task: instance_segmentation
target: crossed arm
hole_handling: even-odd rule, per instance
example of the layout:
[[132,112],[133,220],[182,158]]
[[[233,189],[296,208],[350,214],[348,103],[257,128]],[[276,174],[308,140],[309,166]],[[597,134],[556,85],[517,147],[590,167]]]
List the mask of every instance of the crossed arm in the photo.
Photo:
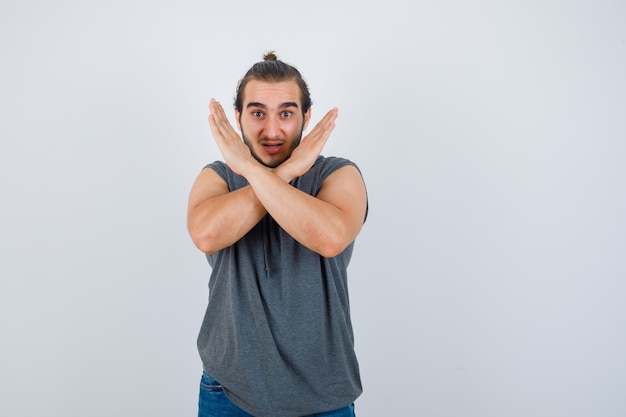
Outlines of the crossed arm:
[[188,230],[196,246],[205,253],[212,253],[234,244],[259,222],[268,212],[282,228],[301,244],[325,257],[334,257],[356,238],[363,224],[366,207],[366,191],[361,175],[354,166],[346,166],[338,169],[325,180],[317,196],[311,196],[291,186],[288,181],[307,172],[313,164],[333,129],[337,109],[330,110],[294,151],[289,159],[274,169],[263,166],[252,157],[250,151],[228,122],[220,105],[212,101],[209,120],[214,137],[226,162],[233,171],[247,179],[250,185],[231,192],[221,177],[212,169],[204,169],[195,181],[190,194],[188,210]]

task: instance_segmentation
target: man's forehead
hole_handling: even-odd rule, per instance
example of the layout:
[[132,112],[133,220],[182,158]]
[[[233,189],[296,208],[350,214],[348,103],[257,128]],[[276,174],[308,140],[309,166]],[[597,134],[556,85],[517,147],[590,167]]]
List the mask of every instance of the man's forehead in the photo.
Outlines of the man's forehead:
[[256,80],[251,80],[245,87],[243,93],[243,106],[248,108],[251,104],[255,105],[283,107],[287,105],[299,107],[301,96],[299,88],[295,81],[268,82]]

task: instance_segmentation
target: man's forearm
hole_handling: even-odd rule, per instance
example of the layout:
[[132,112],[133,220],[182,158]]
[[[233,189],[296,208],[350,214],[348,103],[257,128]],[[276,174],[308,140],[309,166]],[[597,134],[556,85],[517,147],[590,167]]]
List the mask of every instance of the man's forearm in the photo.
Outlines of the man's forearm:
[[267,212],[249,185],[240,189],[204,201],[191,209],[188,218],[188,228],[193,241],[199,249],[206,253],[213,253],[235,243],[256,225]]
[[246,177],[260,203],[281,227],[296,240],[308,248],[326,257],[332,257],[339,253],[344,247],[346,243],[342,238],[346,233],[344,220],[340,209],[329,203],[307,194],[290,185],[287,181],[290,175],[277,169],[273,171],[261,166],[257,166],[249,169],[246,173]]

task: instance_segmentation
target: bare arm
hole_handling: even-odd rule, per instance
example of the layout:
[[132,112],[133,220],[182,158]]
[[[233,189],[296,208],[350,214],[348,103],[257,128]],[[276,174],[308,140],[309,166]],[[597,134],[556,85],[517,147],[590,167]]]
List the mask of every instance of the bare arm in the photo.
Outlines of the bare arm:
[[315,252],[325,257],[333,257],[337,255],[356,238],[362,227],[364,221],[366,208],[366,191],[361,175],[354,166],[344,166],[326,178],[316,198],[293,187],[272,172],[262,167],[251,170],[247,177],[259,201],[282,228],[298,242]]
[[[261,204],[250,186],[245,187],[231,192],[223,179],[213,169],[204,169],[198,176],[193,185],[190,194],[188,203],[187,224],[188,230],[194,244],[202,251],[206,253],[213,253],[235,243],[260,221],[267,212]],[[241,137],[237,134],[228,121],[222,107],[215,100],[211,100],[209,122],[213,135],[223,154],[229,155],[234,152],[239,160],[249,158],[248,162],[254,161],[249,150],[242,142]],[[222,149],[227,143],[230,145],[228,150]]]
[[213,253],[219,250],[232,245],[247,233],[266,213],[250,186],[230,192],[224,180],[212,169],[204,169],[198,176],[191,189],[189,200],[187,218],[187,227],[193,242],[200,250],[206,253]]

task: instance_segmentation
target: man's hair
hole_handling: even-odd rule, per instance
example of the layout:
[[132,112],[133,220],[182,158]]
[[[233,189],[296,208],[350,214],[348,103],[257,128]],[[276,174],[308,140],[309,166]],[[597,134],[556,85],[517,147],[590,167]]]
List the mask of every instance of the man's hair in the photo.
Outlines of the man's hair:
[[285,81],[295,81],[300,89],[301,93],[302,109],[303,114],[308,111],[312,103],[309,90],[307,84],[297,69],[293,66],[285,63],[278,59],[274,51],[270,51],[263,56],[264,60],[253,65],[239,82],[237,87],[234,105],[236,110],[241,113],[243,105],[243,92],[247,83],[253,80],[275,83]]

